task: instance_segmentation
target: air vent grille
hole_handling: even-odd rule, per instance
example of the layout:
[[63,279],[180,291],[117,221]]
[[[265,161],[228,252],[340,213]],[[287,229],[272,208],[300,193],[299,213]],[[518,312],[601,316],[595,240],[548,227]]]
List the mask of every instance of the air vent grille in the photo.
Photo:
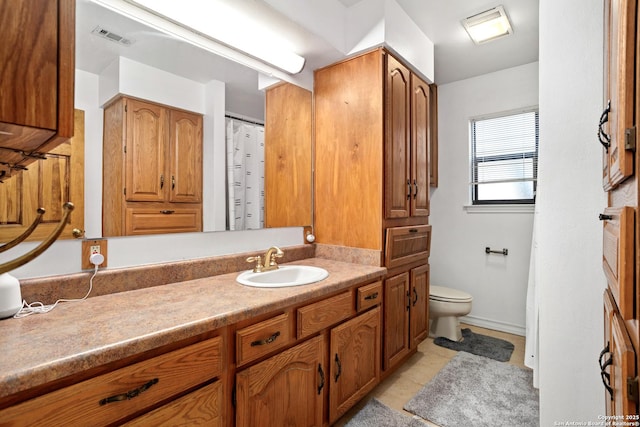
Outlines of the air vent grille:
[[99,26],[96,26],[91,33],[95,35],[99,36],[113,42],[120,44],[124,46],[130,46],[133,42],[133,40],[124,37],[118,34],[108,30]]

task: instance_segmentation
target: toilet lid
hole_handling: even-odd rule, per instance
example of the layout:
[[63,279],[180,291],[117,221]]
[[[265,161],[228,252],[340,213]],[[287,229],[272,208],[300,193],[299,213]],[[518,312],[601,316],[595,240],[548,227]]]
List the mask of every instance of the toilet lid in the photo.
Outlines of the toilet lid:
[[472,301],[472,296],[469,294],[463,291],[451,288],[438,286],[430,286],[430,299],[438,301],[447,301],[464,302],[468,302]]

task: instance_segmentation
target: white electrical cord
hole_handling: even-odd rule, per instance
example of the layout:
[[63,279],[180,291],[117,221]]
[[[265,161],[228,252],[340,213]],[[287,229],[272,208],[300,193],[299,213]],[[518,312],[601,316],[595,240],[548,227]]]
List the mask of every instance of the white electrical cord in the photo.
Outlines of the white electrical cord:
[[92,282],[98,271],[100,264],[104,261],[104,257],[100,254],[92,254],[90,260],[94,265],[94,271],[89,282],[90,286],[88,291],[84,297],[76,299],[59,299],[53,304],[46,305],[41,302],[37,302],[27,303],[24,299],[22,308],[12,317],[19,318],[26,317],[33,314],[42,314],[47,313],[52,310],[61,302],[75,302],[84,301],[90,295],[93,286]]

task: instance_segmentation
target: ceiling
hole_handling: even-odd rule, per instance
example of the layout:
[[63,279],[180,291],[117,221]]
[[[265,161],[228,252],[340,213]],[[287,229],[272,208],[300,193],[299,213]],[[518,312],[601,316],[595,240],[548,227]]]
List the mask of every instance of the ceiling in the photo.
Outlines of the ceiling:
[[[528,63],[538,61],[538,0],[501,0],[496,2],[484,0],[395,0],[434,44],[435,83],[442,84]],[[76,29],[77,45],[76,64],[79,69],[98,74],[118,55],[130,58],[196,81],[205,82],[215,79],[226,82],[228,87],[241,91],[256,91],[258,86],[257,72],[170,38],[161,33],[110,12],[87,0],[77,0],[77,20]],[[238,4],[244,4],[262,19],[266,19],[284,33],[293,50],[307,58],[304,72],[311,76],[312,70],[329,64],[342,58],[343,54],[313,32],[286,18],[268,6],[265,0],[247,0],[240,2],[229,0],[218,0]],[[469,38],[460,22],[464,18],[499,5],[503,5],[512,22],[513,35],[481,45],[475,45]],[[90,34],[97,24],[135,41],[130,47],[124,47]],[[339,0],[346,8],[364,0]]]

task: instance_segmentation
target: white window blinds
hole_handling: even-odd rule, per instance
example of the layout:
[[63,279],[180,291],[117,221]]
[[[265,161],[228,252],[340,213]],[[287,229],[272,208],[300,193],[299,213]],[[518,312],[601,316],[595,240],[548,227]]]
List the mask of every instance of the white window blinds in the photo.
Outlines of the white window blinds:
[[538,140],[539,128],[537,111],[529,111],[486,119],[475,119],[471,121],[471,174],[472,196],[474,204],[489,203],[533,203],[535,194],[535,182],[537,178],[538,154]]

